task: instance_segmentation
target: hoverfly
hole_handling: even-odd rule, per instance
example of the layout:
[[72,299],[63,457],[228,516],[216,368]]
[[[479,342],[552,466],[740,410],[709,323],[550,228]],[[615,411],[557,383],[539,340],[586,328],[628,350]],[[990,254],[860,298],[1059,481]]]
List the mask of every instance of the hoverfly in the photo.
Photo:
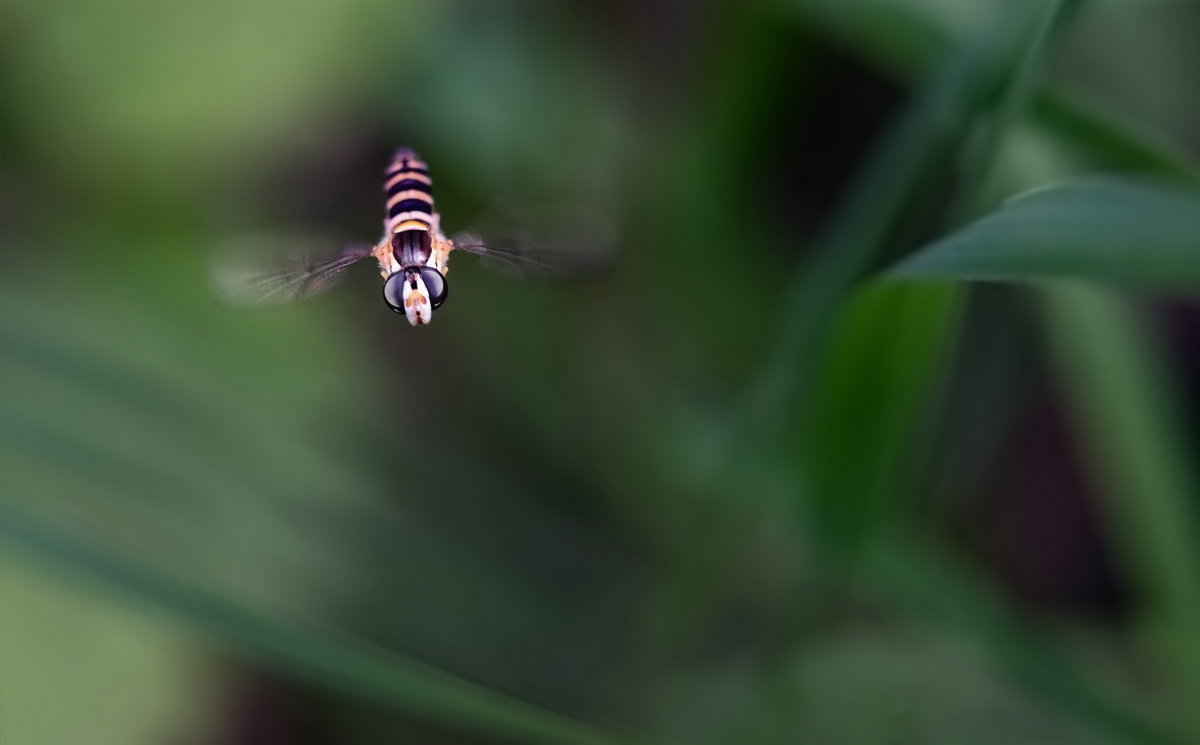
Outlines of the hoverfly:
[[525,240],[484,244],[474,233],[461,233],[447,239],[433,204],[432,183],[426,163],[410,147],[396,150],[385,172],[386,214],[382,238],[375,245],[351,244],[334,257],[315,260],[304,257],[294,258],[266,270],[226,268],[217,279],[229,300],[257,303],[286,301],[315,294],[331,287],[349,267],[368,257],[375,257],[384,280],[383,298],[394,312],[404,314],[412,326],[428,325],[434,313],[447,299],[449,287],[446,278],[450,253],[458,250],[482,256],[488,266],[518,274],[524,269],[547,269],[553,272],[577,271],[595,259],[575,252],[529,251]]

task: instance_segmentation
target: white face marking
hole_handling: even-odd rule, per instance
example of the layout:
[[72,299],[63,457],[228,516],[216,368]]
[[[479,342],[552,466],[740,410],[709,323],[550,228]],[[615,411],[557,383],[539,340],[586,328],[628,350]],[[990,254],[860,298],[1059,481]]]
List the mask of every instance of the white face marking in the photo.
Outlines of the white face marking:
[[[410,279],[406,279],[403,286],[403,297],[406,316],[411,324],[415,326],[429,323],[432,316],[432,309],[428,290],[419,274],[414,274]],[[415,281],[416,289],[412,288]]]

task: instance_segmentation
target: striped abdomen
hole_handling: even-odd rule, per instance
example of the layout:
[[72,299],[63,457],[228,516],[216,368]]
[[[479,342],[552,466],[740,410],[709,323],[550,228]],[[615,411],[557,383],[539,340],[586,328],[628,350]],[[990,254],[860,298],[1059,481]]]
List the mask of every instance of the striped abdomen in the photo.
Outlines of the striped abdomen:
[[386,234],[390,236],[396,260],[403,266],[424,265],[428,259],[431,251],[430,231],[436,223],[431,192],[431,182],[426,165],[412,149],[402,148],[395,153],[385,175],[385,191],[387,195],[387,217],[385,221]]

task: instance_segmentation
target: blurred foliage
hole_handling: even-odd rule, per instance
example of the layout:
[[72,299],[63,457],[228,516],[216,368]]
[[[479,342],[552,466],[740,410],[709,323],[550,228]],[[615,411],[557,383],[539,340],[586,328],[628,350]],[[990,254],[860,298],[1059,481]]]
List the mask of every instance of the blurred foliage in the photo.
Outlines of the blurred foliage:
[[[1200,684],[1199,408],[1200,152],[1195,2],[1123,1],[794,0],[744,3],[351,2],[16,2],[5,5],[0,95],[4,251],[0,276],[0,705],[3,742],[869,743],[1186,743],[1200,739],[1193,694]],[[610,271],[561,283],[511,280],[455,258],[452,296],[430,329],[410,329],[383,308],[374,272],[357,269],[336,293],[288,308],[224,308],[208,280],[216,248],[262,230],[373,240],[383,206],[378,181],[391,148],[411,144],[430,162],[447,231],[466,228],[501,198],[602,208],[624,235]],[[1033,564],[1052,592],[1031,594],[1011,567]],[[1103,579],[1081,599],[1065,589],[1095,574]]]

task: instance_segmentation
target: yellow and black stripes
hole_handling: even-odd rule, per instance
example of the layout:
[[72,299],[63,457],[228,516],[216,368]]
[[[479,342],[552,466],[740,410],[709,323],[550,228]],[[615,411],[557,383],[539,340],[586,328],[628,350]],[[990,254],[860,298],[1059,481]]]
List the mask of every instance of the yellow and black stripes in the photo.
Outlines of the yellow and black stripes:
[[386,171],[384,188],[387,196],[387,216],[385,220],[386,236],[395,262],[401,267],[420,266],[427,264],[432,252],[432,234],[437,231],[437,217],[434,211],[430,177],[426,165],[412,149],[403,148],[396,151]]
[[430,179],[426,165],[412,149],[403,148],[396,152],[386,172],[385,189],[387,196],[387,227],[389,233],[411,230],[429,230],[433,224],[434,213]]

